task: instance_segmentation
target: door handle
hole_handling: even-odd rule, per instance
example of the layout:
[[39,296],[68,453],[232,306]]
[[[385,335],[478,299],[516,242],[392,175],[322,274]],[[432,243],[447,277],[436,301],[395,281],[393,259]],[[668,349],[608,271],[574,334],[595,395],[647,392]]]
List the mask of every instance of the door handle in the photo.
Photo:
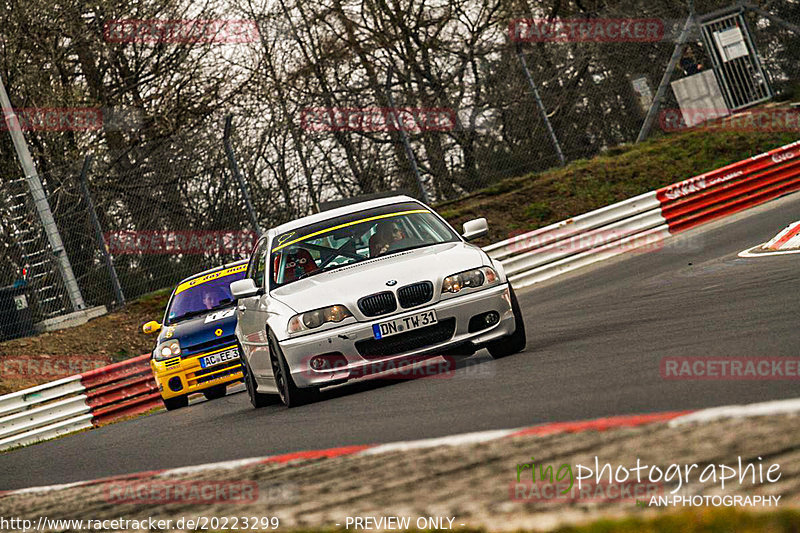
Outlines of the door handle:
[[245,305],[241,304],[238,306],[238,310],[241,312],[245,312],[247,308],[246,307]]

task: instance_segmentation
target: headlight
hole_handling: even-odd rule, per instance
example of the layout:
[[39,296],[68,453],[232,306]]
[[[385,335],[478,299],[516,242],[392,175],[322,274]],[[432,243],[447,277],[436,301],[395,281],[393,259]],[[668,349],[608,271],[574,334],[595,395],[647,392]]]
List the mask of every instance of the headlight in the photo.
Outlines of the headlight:
[[161,361],[180,355],[181,351],[180,345],[178,339],[172,339],[161,344],[156,348],[154,358],[157,361]]
[[336,305],[311,311],[293,316],[289,321],[288,328],[288,333],[295,333],[319,327],[328,322],[340,322],[345,319],[352,316],[349,310],[343,305]]
[[443,280],[442,293],[457,293],[466,288],[472,288],[479,287],[485,284],[493,284],[498,281],[499,277],[494,269],[490,267],[482,267],[480,268],[466,271],[448,276]]

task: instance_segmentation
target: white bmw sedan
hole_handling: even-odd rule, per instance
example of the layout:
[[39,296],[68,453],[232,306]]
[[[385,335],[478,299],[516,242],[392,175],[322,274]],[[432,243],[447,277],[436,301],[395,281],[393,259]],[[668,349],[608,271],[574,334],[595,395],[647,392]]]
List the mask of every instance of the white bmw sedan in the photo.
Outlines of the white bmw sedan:
[[232,294],[237,300],[237,335],[245,373],[245,382],[252,405],[260,407],[278,398],[290,408],[314,399],[320,388],[341,383],[397,363],[435,355],[468,355],[485,346],[495,359],[518,352],[525,348],[526,338],[520,307],[501,265],[469,241],[488,233],[485,218],[466,222],[461,236],[441,217],[425,205],[404,195],[350,205],[305,217],[270,230],[257,242],[244,279],[231,283]]

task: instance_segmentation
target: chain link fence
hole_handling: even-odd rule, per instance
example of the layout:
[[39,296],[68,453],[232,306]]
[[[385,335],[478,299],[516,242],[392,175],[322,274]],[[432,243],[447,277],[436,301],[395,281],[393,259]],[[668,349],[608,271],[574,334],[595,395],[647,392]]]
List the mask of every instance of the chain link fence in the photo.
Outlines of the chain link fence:
[[[690,25],[685,2],[627,2],[586,12],[579,6],[449,0],[423,6],[413,1],[397,13],[388,5],[363,6],[336,0],[312,6],[281,0],[226,12],[228,18],[249,21],[257,30],[245,38],[216,43],[179,40],[165,44],[173,54],[204,45],[198,64],[226,62],[234,68],[219,87],[236,87],[236,91],[195,109],[169,107],[166,117],[142,99],[132,116],[102,107],[104,123],[91,131],[69,132],[89,140],[61,153],[55,136],[67,134],[33,127],[25,133],[34,148],[40,176],[86,305],[116,306],[202,270],[247,256],[259,230],[317,211],[328,202],[371,193],[399,191],[436,203],[460,198],[509,177],[521,176],[590,157],[641,137],[651,103],[661,97],[652,135],[664,128],[664,112],[680,108],[668,84],[658,91],[662,78],[674,82],[712,69],[698,14]],[[13,159],[6,154],[0,189],[0,282],[17,308],[22,294],[33,322],[73,311],[51,251]],[[763,67],[771,93],[787,99],[798,86],[800,35],[793,27],[800,19],[800,8],[787,4],[769,13],[711,1],[694,3],[698,13],[740,9],[744,35],[752,38],[753,60]],[[118,34],[109,42],[107,22],[92,17],[94,46],[137,62],[145,72],[153,56],[142,56],[142,49],[157,50],[152,44]],[[156,96],[163,89],[143,74],[139,82]],[[183,80],[202,86],[196,65],[182,64],[193,73]],[[225,115],[233,114],[233,129],[224,133]],[[12,327],[0,337],[30,333]],[[735,34],[710,37],[729,40],[735,48]],[[165,101],[177,88],[163,88]]]

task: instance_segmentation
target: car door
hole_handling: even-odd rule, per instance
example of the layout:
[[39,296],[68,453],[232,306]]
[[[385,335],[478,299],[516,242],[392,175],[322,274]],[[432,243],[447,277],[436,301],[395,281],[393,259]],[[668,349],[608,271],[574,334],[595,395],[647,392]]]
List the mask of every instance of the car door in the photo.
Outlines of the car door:
[[[244,354],[249,360],[251,356],[253,347],[253,342],[258,342],[257,333],[257,325],[255,321],[255,314],[249,311],[256,308],[256,297],[238,298],[236,311],[237,315],[237,326],[240,332],[240,337]],[[263,282],[263,272],[259,272],[259,268],[263,269],[265,265],[260,264],[260,258],[264,256],[262,252],[266,244],[266,237],[258,242],[250,259],[246,273],[246,278],[252,279],[259,287],[259,277]]]
[[243,343],[243,349],[247,358],[248,365],[259,382],[265,378],[273,381],[268,349],[266,330],[268,299],[268,238],[263,238],[256,246],[248,266],[247,277],[253,280],[256,286],[264,290],[262,294],[251,297],[239,299],[237,303],[237,317]]

